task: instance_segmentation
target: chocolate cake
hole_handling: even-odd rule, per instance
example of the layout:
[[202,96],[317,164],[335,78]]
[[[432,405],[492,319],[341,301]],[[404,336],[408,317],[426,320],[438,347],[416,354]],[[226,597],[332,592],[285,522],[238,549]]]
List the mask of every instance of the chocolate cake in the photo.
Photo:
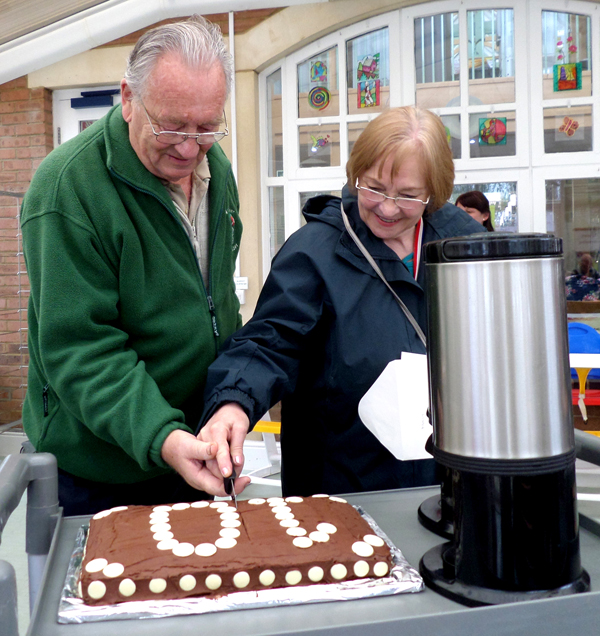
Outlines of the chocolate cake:
[[235,592],[291,586],[333,583],[362,578],[386,576],[393,565],[389,547],[373,530],[356,509],[339,497],[317,495],[307,498],[298,497],[257,499],[239,502],[237,511],[230,503],[201,501],[190,504],[180,503],[171,505],[118,507],[98,513],[91,520],[80,577],[83,600],[90,605],[114,604],[125,601],[177,599],[196,596],[215,597]]

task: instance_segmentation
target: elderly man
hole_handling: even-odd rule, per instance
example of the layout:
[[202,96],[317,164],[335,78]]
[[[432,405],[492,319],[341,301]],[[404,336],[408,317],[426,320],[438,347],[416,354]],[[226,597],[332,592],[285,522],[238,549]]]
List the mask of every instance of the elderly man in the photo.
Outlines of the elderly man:
[[31,288],[29,311],[29,379],[23,414],[24,428],[36,450],[55,453],[59,467],[59,497],[66,514],[87,514],[116,505],[192,501],[206,496],[195,488],[223,495],[223,482],[210,474],[203,462],[213,456],[217,445],[202,443],[192,433],[202,410],[202,395],[207,369],[222,342],[242,324],[232,276],[241,236],[237,190],[229,161],[216,143],[228,133],[224,109],[234,69],[218,28],[196,15],[188,21],[158,27],[143,35],[131,53],[122,85],[122,103],[75,138],[53,151],[39,167],[25,199],[21,216],[24,249]]

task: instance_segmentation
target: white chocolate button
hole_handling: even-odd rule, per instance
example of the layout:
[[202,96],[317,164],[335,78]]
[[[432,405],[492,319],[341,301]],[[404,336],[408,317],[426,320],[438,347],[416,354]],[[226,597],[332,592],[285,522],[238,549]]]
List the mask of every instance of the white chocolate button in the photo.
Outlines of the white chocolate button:
[[221,526],[224,528],[236,528],[240,526],[241,526],[241,522],[237,519],[223,519],[221,522]]
[[344,499],[339,497],[334,496],[330,496],[330,500],[333,501],[342,503],[346,503],[348,502]]
[[272,585],[275,580],[275,573],[271,570],[266,569],[259,576],[259,581],[264,587]]
[[306,535],[308,533],[307,532],[304,528],[298,527],[287,528],[286,532],[288,535],[297,537]]
[[275,518],[278,520],[283,520],[292,519],[294,518],[294,514],[290,511],[291,512],[279,512],[275,514]]
[[308,548],[312,546],[313,545],[313,541],[309,538],[304,536],[300,536],[293,539],[293,543],[296,547],[301,548]]
[[171,506],[165,505],[158,505],[160,506],[155,506],[153,509],[154,512],[163,511],[169,512],[172,509]]
[[266,499],[260,498],[253,498],[249,500],[248,499],[248,504],[255,505],[260,505],[266,503]]
[[105,584],[101,581],[92,581],[89,585],[87,590],[88,594],[92,599],[97,600],[101,599],[106,593],[106,588]]
[[179,585],[182,590],[187,592],[193,590],[196,586],[196,580],[194,576],[190,574],[188,574],[181,577],[179,581]]
[[266,501],[268,502],[270,506],[278,505],[283,504],[285,500],[283,498],[279,497],[268,497]]
[[191,507],[194,508],[202,508],[210,506],[208,501],[197,501],[192,503],[191,502]]
[[111,509],[111,512],[118,512],[123,511],[128,509],[128,507],[126,506],[119,506]]
[[290,497],[285,498],[285,501],[291,503],[301,503],[303,500],[303,498],[301,497],[292,496]]
[[328,534],[333,534],[337,532],[337,528],[333,524],[327,523],[319,523],[317,526],[317,530],[321,532],[324,532]]
[[156,578],[151,580],[149,584],[149,588],[152,593],[159,594],[163,592],[166,588],[167,584],[166,580],[162,578]]
[[280,521],[280,526],[288,528],[293,527],[298,527],[300,522],[296,519],[292,518],[289,519],[285,519]]
[[250,582],[250,577],[248,573],[244,571],[242,571],[235,574],[233,578],[233,583],[236,588],[242,589],[248,586]]
[[296,585],[302,580],[302,573],[298,570],[293,570],[286,573],[285,578],[286,582],[291,586]]
[[195,551],[196,555],[203,557],[208,557],[213,555],[217,552],[217,548],[214,544],[210,543],[203,543],[195,546]]
[[309,534],[309,537],[312,541],[317,542],[325,542],[329,541],[330,537],[330,535],[324,532],[316,531],[314,531]]
[[159,523],[168,523],[170,519],[169,513],[164,513],[160,512],[158,513],[151,513],[149,519],[151,525]]
[[85,570],[90,573],[98,572],[104,569],[108,564],[107,560],[103,558],[96,558],[87,563]]
[[124,571],[124,566],[119,563],[110,563],[102,570],[104,575],[109,578],[114,578],[120,576]]
[[379,562],[374,565],[373,570],[374,574],[379,577],[383,577],[384,576],[388,573],[389,569],[388,564],[385,562]]
[[156,547],[160,550],[171,550],[176,546],[179,544],[178,540],[174,539],[169,539],[158,542]]
[[318,498],[327,498],[330,496],[326,494],[316,494],[311,497]]
[[178,503],[176,503],[172,505],[172,509],[175,510],[184,510],[190,508],[190,503],[182,502]]
[[356,576],[361,578],[367,576],[369,572],[369,564],[365,561],[357,561],[354,565],[353,569]]
[[370,534],[368,534],[363,537],[363,541],[371,545],[371,546],[380,547],[384,545],[384,540],[380,537],[376,535]]
[[172,526],[168,523],[156,523],[150,526],[150,531],[153,533],[163,532],[170,531]]
[[272,508],[272,512],[275,514],[283,512],[291,512],[291,508],[289,506],[285,505],[278,505],[273,507]]
[[216,574],[212,574],[207,576],[205,580],[205,584],[208,589],[213,591],[219,589],[222,583],[221,577]]
[[215,541],[215,545],[220,549],[229,549],[234,547],[237,543],[236,539],[229,537],[221,537]]
[[153,539],[158,542],[173,539],[174,537],[173,533],[169,531],[161,531],[163,532],[158,532],[153,535]]
[[220,514],[220,518],[223,520],[236,520],[240,517],[239,513],[232,511],[227,511]]
[[213,502],[209,504],[210,508],[212,508],[217,509],[228,505],[227,502],[223,501],[224,502]]
[[101,512],[95,514],[92,518],[95,520],[98,520],[103,518],[109,515],[111,512],[110,510],[106,510],[104,511],[99,511]]
[[185,543],[180,543],[173,548],[172,551],[175,556],[182,557],[187,557],[194,553],[195,547],[190,543],[183,542]]
[[240,531],[236,528],[223,528],[219,531],[219,535],[222,537],[230,538],[234,538],[234,539],[240,536]]
[[129,597],[135,593],[136,587],[135,583],[131,579],[127,578],[121,581],[118,588],[119,592],[122,596]]
[[337,580],[341,580],[345,578],[347,574],[347,568],[342,564],[338,563],[331,566],[330,572],[333,578]]
[[362,541],[357,541],[352,544],[352,551],[359,556],[364,557],[369,557],[373,555],[374,551],[372,545]]
[[309,569],[308,574],[309,579],[313,582],[316,583],[320,582],[324,576],[324,570],[318,566],[314,566]]

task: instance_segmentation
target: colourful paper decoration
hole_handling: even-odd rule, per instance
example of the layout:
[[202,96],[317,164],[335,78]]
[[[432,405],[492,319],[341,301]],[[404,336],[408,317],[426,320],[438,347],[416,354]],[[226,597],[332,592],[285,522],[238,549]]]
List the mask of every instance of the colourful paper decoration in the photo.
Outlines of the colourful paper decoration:
[[357,103],[358,108],[366,108],[380,105],[380,80],[369,80],[367,81],[358,82]]
[[330,137],[328,133],[327,135],[323,136],[324,135],[315,136],[311,135],[312,143],[311,152],[316,153],[322,147],[329,143]]
[[580,90],[582,87],[582,65],[580,61],[576,63],[567,63],[555,64],[553,68],[554,91],[575,90]]
[[569,117],[565,116],[562,124],[559,128],[559,132],[564,132],[568,137],[572,137],[576,131],[579,127],[579,123],[575,120]]
[[310,80],[312,83],[327,84],[327,67],[326,63],[320,60],[315,60],[317,61],[311,62],[310,73]]
[[489,118],[479,118],[479,145],[506,145],[507,122],[507,118],[503,117],[493,117]]
[[372,55],[368,55],[358,62],[357,69],[357,81],[361,81],[362,79],[373,80],[379,78],[379,70],[380,52]]
[[321,86],[317,86],[310,90],[308,97],[308,102],[311,108],[319,110],[323,110],[329,105],[331,96],[329,90],[325,87]]

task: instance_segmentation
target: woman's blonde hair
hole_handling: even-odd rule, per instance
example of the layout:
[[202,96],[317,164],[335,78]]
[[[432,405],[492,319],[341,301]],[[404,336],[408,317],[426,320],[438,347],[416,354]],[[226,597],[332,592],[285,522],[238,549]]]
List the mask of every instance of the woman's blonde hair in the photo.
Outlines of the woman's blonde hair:
[[392,178],[396,175],[404,162],[419,157],[425,170],[425,179],[430,199],[427,209],[428,212],[436,210],[446,203],[452,194],[454,182],[454,165],[444,125],[439,117],[430,111],[412,106],[407,106],[386,110],[370,122],[354,144],[346,169],[349,186],[354,193],[356,182],[365,172],[378,163],[381,177],[384,164],[392,157]]

